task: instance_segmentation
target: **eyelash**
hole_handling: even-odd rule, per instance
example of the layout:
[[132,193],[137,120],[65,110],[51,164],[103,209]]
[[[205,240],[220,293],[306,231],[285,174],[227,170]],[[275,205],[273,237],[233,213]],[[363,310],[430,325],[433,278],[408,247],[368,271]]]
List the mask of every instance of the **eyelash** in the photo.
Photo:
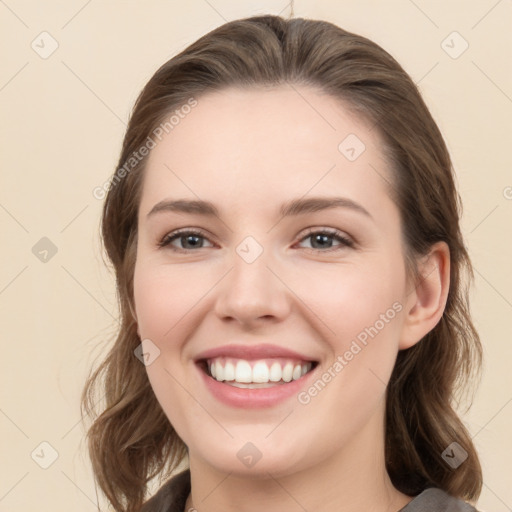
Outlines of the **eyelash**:
[[[353,248],[355,245],[353,241],[345,237],[338,230],[326,228],[321,229],[313,228],[309,228],[305,235],[298,241],[300,242],[312,236],[312,235],[321,234],[330,236],[342,243],[338,246],[337,246],[323,250],[309,247],[303,248],[309,251],[330,252],[339,250],[345,247]],[[203,232],[196,230],[184,228],[184,229],[175,231],[168,234],[158,243],[158,248],[163,248],[167,247],[176,252],[186,253],[193,252],[195,249],[182,249],[170,246],[171,242],[177,239],[186,237],[191,235],[207,239],[207,238]],[[203,247],[199,247],[201,250]]]

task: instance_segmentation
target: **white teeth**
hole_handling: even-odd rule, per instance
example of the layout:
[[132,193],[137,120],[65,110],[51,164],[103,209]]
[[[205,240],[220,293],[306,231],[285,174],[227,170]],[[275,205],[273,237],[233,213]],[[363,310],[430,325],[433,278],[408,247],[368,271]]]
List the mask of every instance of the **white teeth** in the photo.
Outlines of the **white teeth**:
[[283,369],[282,379],[286,382],[290,382],[292,380],[293,372],[293,364],[291,363],[286,363],[286,364]]
[[252,372],[250,364],[247,361],[239,360],[236,365],[235,374],[235,381],[243,383],[248,383],[252,382]]
[[236,382],[249,385],[236,387],[251,387],[250,384],[258,384],[254,387],[268,387],[274,385],[273,383],[287,383],[293,380],[298,380],[312,368],[312,363],[294,363],[291,361],[274,362],[269,366],[266,361],[256,361],[252,366],[247,360],[227,360],[224,358],[219,358],[208,362],[208,366],[212,377],[219,381],[227,381],[236,386]]
[[215,363],[215,378],[220,381],[224,380],[224,369],[221,363],[217,360]]
[[229,381],[235,380],[235,367],[232,362],[227,362],[224,368],[224,380]]
[[254,366],[252,370],[252,382],[257,383],[264,383],[269,381],[269,376],[270,372],[268,366],[263,362],[257,362]]
[[281,365],[277,362],[274,362],[271,367],[270,369],[270,373],[269,380],[273,382],[277,382],[281,380],[282,378],[282,369]]
[[295,380],[299,379],[302,375],[301,374],[302,369],[301,365],[296,365],[293,369],[292,375],[292,379]]

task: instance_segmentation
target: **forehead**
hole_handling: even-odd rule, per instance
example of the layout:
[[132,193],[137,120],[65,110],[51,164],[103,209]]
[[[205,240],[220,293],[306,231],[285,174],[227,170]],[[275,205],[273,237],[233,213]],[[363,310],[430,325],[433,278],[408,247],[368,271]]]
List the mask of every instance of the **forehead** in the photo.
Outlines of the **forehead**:
[[158,142],[150,154],[145,171],[141,210],[149,211],[153,204],[166,196],[216,198],[221,202],[237,202],[262,206],[264,202],[280,201],[284,196],[302,196],[310,190],[316,195],[337,189],[345,195],[360,196],[364,192],[374,195],[374,201],[385,192],[383,176],[389,173],[383,157],[380,138],[367,121],[355,115],[339,100],[314,88],[295,85],[282,85],[277,87],[229,88],[199,96],[196,105]]
[[[322,152],[329,148],[337,157],[339,151],[338,145],[344,135],[348,135],[348,131],[371,145],[377,142],[376,133],[372,134],[371,125],[361,117],[350,113],[348,104],[329,95],[317,88],[287,84],[273,87],[226,88],[219,91],[209,92],[197,98],[197,106],[190,109],[189,113],[181,116],[179,123],[168,130],[167,145],[184,151],[193,149],[201,155],[206,148],[211,155],[225,145],[232,145],[231,152],[243,149],[244,153],[261,154],[262,149],[279,147],[284,148],[293,147],[294,151],[318,147]],[[257,142],[265,142],[265,148],[258,147]],[[154,150],[153,154],[162,152],[161,148]],[[323,145],[318,144],[322,138]]]

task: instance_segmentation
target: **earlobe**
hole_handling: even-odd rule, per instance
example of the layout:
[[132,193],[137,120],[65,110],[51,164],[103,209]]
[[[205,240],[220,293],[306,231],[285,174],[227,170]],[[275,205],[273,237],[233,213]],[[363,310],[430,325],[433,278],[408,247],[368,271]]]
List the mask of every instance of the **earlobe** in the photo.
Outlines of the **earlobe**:
[[399,346],[400,350],[409,348],[417,343],[437,325],[443,314],[447,300],[450,282],[450,253],[448,245],[442,241],[434,244],[428,254],[418,262],[420,278],[415,284],[414,290],[410,291],[406,299],[405,316]]

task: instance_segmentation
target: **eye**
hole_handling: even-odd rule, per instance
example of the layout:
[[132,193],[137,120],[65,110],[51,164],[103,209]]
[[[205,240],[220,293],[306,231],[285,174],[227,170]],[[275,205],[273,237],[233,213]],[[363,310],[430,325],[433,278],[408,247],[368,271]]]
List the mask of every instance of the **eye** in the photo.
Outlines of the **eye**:
[[[184,252],[204,247],[202,241],[207,240],[207,239],[202,232],[195,230],[183,229],[168,234],[157,244],[161,248],[170,246],[169,249],[180,252]],[[176,240],[182,243],[182,247],[176,247],[170,245]]]
[[[305,247],[305,249],[324,252],[339,250],[345,247],[354,247],[354,242],[341,234],[338,230],[332,230],[327,228],[319,229],[312,228],[301,238],[301,242],[310,239],[311,241],[311,247]],[[196,249],[205,248],[204,241],[209,239],[199,230],[183,229],[167,234],[158,244],[159,248],[169,247],[171,250],[179,252],[187,252]],[[181,248],[171,244],[177,240],[181,243]],[[339,244],[333,246],[333,240],[337,240]],[[209,247],[213,247],[212,243]]]
[[[354,242],[341,234],[338,230],[325,229],[315,230],[315,228],[311,228],[301,240],[302,241],[310,239],[312,247],[306,247],[306,249],[317,250],[321,250],[321,252],[326,252],[338,250],[344,247],[354,247]],[[340,242],[336,247],[332,245],[333,240],[336,240]]]

